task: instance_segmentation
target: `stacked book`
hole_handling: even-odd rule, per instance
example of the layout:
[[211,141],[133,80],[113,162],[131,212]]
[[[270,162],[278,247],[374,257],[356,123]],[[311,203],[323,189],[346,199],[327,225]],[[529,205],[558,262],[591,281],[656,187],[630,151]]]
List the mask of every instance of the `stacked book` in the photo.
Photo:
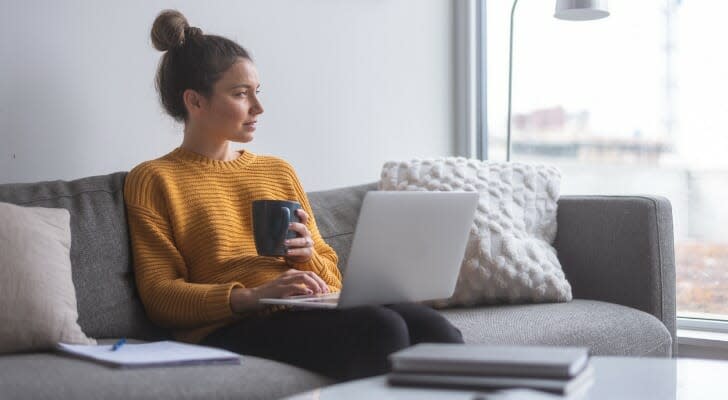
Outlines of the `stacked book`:
[[388,376],[388,384],[402,386],[439,387],[476,390],[521,388],[534,389],[566,395],[579,391],[589,385],[593,379],[592,369],[589,365],[588,348],[574,347],[517,346],[445,344],[424,343],[393,353],[390,357],[392,371]]

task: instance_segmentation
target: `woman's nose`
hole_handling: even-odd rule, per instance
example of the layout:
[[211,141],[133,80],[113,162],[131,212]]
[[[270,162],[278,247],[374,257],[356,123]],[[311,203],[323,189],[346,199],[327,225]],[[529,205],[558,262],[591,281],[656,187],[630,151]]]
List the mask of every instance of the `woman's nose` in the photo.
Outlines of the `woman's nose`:
[[254,114],[262,114],[264,111],[264,109],[262,105],[259,100],[256,99],[256,100],[253,106],[252,110]]

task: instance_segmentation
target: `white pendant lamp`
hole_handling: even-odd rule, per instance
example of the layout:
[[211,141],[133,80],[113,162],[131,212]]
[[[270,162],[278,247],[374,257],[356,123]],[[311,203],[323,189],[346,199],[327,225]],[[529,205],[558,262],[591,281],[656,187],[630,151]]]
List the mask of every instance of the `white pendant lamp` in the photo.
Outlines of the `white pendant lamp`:
[[557,0],[554,17],[560,19],[577,21],[594,20],[604,18],[610,15],[607,6],[607,0]]

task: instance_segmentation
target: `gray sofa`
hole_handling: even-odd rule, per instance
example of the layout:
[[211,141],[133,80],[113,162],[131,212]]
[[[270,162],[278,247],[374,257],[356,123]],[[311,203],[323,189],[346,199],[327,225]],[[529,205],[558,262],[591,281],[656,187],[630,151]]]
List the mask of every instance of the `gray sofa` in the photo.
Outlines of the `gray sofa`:
[[[671,207],[666,199],[647,196],[614,197],[594,196],[565,196],[559,200],[557,249],[575,298],[571,303],[491,306],[442,310],[443,314],[461,329],[468,343],[497,343],[589,346],[593,355],[614,355],[670,357],[675,351],[675,279]],[[0,185],[0,201],[26,206],[63,207],[71,212],[73,279],[77,295],[80,327],[91,337],[111,339],[121,337],[149,340],[168,338],[168,333],[154,326],[146,317],[134,286],[122,189],[125,172],[68,181]],[[159,399],[216,398],[259,399],[276,398],[334,383],[329,379],[303,369],[246,355],[240,366],[203,366],[130,370],[117,370],[51,353],[0,354],[0,398],[63,399]],[[362,198],[367,191],[376,189],[376,183],[309,194],[322,235],[340,256],[340,265],[345,265]]]

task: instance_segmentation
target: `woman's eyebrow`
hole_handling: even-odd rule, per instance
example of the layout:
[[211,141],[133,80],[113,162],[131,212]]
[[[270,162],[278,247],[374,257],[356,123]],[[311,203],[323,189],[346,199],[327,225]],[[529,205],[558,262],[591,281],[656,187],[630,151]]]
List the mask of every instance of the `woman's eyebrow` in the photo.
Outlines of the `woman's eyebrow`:
[[[234,89],[242,87],[249,88],[253,87],[251,86],[253,85],[243,84],[237,84],[230,87],[228,88],[230,89]],[[259,83],[256,88],[260,88],[261,85]]]

